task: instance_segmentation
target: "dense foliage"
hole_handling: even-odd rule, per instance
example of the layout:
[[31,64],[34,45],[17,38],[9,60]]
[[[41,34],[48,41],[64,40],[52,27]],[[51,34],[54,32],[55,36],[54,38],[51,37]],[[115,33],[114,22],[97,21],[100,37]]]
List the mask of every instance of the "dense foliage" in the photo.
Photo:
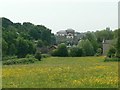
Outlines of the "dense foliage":
[[42,56],[41,57],[41,53],[40,52],[36,52],[35,57],[37,59],[40,61]]
[[33,58],[21,58],[19,59],[11,59],[4,61],[3,60],[3,65],[7,65],[20,64],[25,64],[34,63],[35,61],[39,61],[37,59]]
[[70,48],[69,56],[76,57],[84,56],[83,55],[83,49],[81,48],[75,47],[71,47],[73,48]]
[[[83,39],[88,39],[92,45],[94,49],[94,55],[98,56],[101,55],[102,55],[103,44],[102,46],[103,42],[103,41],[108,40],[112,40],[113,41],[112,45],[113,44],[109,51],[108,52],[108,56],[111,56],[109,57],[113,56],[113,52],[114,52],[114,57],[115,55],[116,57],[116,51],[120,44],[116,43],[119,42],[117,40],[119,39],[117,39],[119,35],[118,34],[118,29],[117,29],[113,31],[109,29],[111,28],[107,28],[105,29],[100,31],[92,32],[88,32],[86,33],[86,37]],[[111,48],[114,47],[114,51],[113,50],[113,48]]]
[[93,56],[94,54],[94,49],[91,43],[88,39],[84,40],[80,40],[78,44],[78,47],[83,49],[84,51],[85,56]]
[[68,56],[68,51],[66,45],[63,43],[62,43],[58,45],[58,48],[52,51],[52,56],[55,56],[64,57]]
[[[14,23],[8,19],[6,18],[2,18],[2,24],[3,22],[2,28],[3,32],[2,45],[3,57],[13,56],[17,56],[18,58],[22,58],[26,57],[27,54],[32,54],[36,56],[38,55],[34,53],[36,52],[36,50],[45,54],[49,52],[48,47],[55,44],[57,45],[57,49],[54,49],[51,54],[53,56],[58,56],[63,57],[70,56],[74,57],[83,56],[94,56],[94,55],[98,56],[102,55],[102,44],[103,40],[111,40],[116,39],[114,47],[115,48],[111,48],[108,53],[108,56],[111,57],[113,56],[120,57],[120,37],[120,29],[118,30],[113,31],[108,28],[107,28],[104,30],[93,32],[86,32],[84,37],[82,38],[81,39],[75,47],[73,47],[73,46],[69,48],[64,44],[63,43],[58,45],[56,43],[56,39],[53,33],[51,33],[51,30],[46,27],[42,25],[35,25],[29,22],[24,22],[23,24],[19,23]],[[41,59],[41,55],[40,54],[40,58],[36,58],[40,60]]]
[[2,18],[2,26],[3,34],[2,32],[3,40],[2,38],[3,43],[2,48],[3,53],[3,57],[7,56],[11,56],[15,55],[19,57],[17,58],[22,58],[26,56],[28,54],[35,54],[36,50],[36,47],[42,47],[43,45],[46,46],[46,47],[51,45],[55,43],[55,38],[54,34],[51,33],[51,30],[42,25],[35,25],[29,22],[24,22],[23,24],[19,23],[14,23],[8,19],[6,18]]
[[111,47],[108,52],[107,55],[107,56],[111,58],[111,57],[115,57],[116,51],[115,47]]

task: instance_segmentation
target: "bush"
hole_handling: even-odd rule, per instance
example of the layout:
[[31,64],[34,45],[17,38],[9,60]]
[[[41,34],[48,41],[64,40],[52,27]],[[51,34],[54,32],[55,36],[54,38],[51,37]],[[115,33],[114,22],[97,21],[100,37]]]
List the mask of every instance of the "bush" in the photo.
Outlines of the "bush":
[[35,57],[31,54],[27,54],[26,57],[27,58],[33,58]]
[[53,50],[51,54],[53,56],[65,57],[68,56],[68,51],[66,45],[63,43],[58,45],[58,49]]
[[108,52],[107,55],[109,57],[115,57],[116,49],[113,47],[111,47]]
[[39,60],[40,61],[42,56],[41,55],[40,51],[39,53],[38,51],[35,55],[35,58]]
[[3,62],[5,60],[16,59],[17,59],[17,56],[5,56],[7,57],[2,57]]
[[73,48],[70,48],[69,56],[76,57],[82,56],[83,55],[83,51],[82,48],[75,47],[71,47]]
[[44,58],[50,57],[50,55],[48,54],[41,54],[41,57]]
[[104,61],[104,62],[111,61],[120,61],[120,58],[112,58],[106,57]]
[[66,46],[63,42],[62,44],[58,45],[58,56],[63,57],[69,56],[68,55],[68,51]]
[[99,48],[98,47],[97,52],[95,55],[96,56],[101,56],[102,54],[102,50],[103,49]]
[[51,53],[52,56],[58,56],[58,49],[54,49]]
[[80,48],[82,48],[84,51],[84,55],[87,56],[93,56],[94,54],[94,49],[91,43],[88,39],[84,40],[81,40],[79,41],[77,46]]
[[38,60],[34,58],[21,58],[19,59],[13,59],[5,61],[3,61],[3,65],[7,65],[20,64],[24,64],[33,63]]
[[42,40],[38,40],[37,44],[37,48],[38,47],[40,48],[44,46],[44,44]]

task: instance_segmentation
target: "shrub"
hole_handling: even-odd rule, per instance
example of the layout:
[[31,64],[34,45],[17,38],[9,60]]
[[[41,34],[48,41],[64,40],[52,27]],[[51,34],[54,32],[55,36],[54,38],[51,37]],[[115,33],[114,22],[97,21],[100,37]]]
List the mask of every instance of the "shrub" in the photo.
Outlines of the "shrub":
[[120,58],[114,58],[116,57],[112,58],[106,57],[104,61],[104,62],[113,61],[120,61]]
[[96,52],[95,56],[99,56],[102,55],[102,50],[103,49],[99,48],[97,50],[97,54]]
[[82,56],[83,55],[83,51],[82,48],[75,47],[71,47],[73,48],[70,48],[69,56],[76,57]]
[[62,43],[58,45],[58,48],[53,50],[51,54],[53,56],[65,57],[68,56],[68,51],[66,45],[63,43]]
[[116,52],[116,49],[113,47],[111,47],[108,52],[107,55],[109,57],[114,57]]
[[3,65],[7,65],[20,64],[24,64],[33,63],[38,60],[34,58],[21,58],[19,59],[14,59],[3,61]]
[[93,56],[94,54],[94,49],[91,43],[88,39],[84,40],[81,40],[79,41],[77,46],[80,48],[82,48],[84,50],[84,54],[87,56]]
[[27,54],[26,57],[27,58],[33,58],[35,57],[31,54]]
[[68,56],[68,51],[66,45],[63,43],[62,43],[58,45],[58,49],[55,51],[56,55],[60,57],[64,57]]
[[3,62],[5,60],[16,59],[17,59],[17,56],[5,56],[7,57],[2,57]]
[[31,54],[35,53],[35,47],[32,41],[24,39],[23,37],[18,37],[20,38],[17,38],[16,42],[17,54],[18,58],[24,58],[27,54]]
[[58,49],[54,49],[51,53],[52,56],[58,56]]
[[41,54],[42,53],[38,52],[35,54],[35,58],[39,60],[40,62],[41,58]]
[[68,51],[66,46],[63,42],[62,44],[58,45],[58,56],[63,57],[69,56],[68,55]]
[[38,40],[37,44],[37,48],[38,47],[40,48],[44,46],[44,44],[42,40]]
[[41,54],[41,57],[44,58],[50,57],[50,55],[48,54]]

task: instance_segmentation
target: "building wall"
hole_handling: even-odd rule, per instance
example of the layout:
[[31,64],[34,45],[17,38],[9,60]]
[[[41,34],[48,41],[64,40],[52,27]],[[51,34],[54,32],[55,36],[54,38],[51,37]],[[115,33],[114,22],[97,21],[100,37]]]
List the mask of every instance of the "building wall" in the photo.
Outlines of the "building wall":
[[103,55],[107,55],[108,51],[110,48],[110,44],[103,44]]
[[107,55],[108,52],[112,44],[113,40],[107,40],[103,42],[103,55]]
[[73,30],[69,29],[71,30],[67,29],[69,30],[64,30],[57,32],[56,37],[56,43],[58,44],[62,43],[66,43],[67,45],[71,44],[69,45],[77,45],[79,40],[84,36],[84,34],[77,32],[74,31],[76,30]]

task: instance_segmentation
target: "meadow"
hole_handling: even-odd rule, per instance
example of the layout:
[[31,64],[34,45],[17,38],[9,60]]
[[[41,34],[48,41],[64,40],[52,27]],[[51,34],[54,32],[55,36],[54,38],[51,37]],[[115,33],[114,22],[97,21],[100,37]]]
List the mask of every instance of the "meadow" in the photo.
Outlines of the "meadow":
[[117,88],[118,86],[118,63],[116,62],[104,62],[104,57],[50,57],[48,58],[43,58],[42,61],[39,61],[32,64],[14,65],[3,65],[2,74],[3,75],[2,78],[3,88]]

